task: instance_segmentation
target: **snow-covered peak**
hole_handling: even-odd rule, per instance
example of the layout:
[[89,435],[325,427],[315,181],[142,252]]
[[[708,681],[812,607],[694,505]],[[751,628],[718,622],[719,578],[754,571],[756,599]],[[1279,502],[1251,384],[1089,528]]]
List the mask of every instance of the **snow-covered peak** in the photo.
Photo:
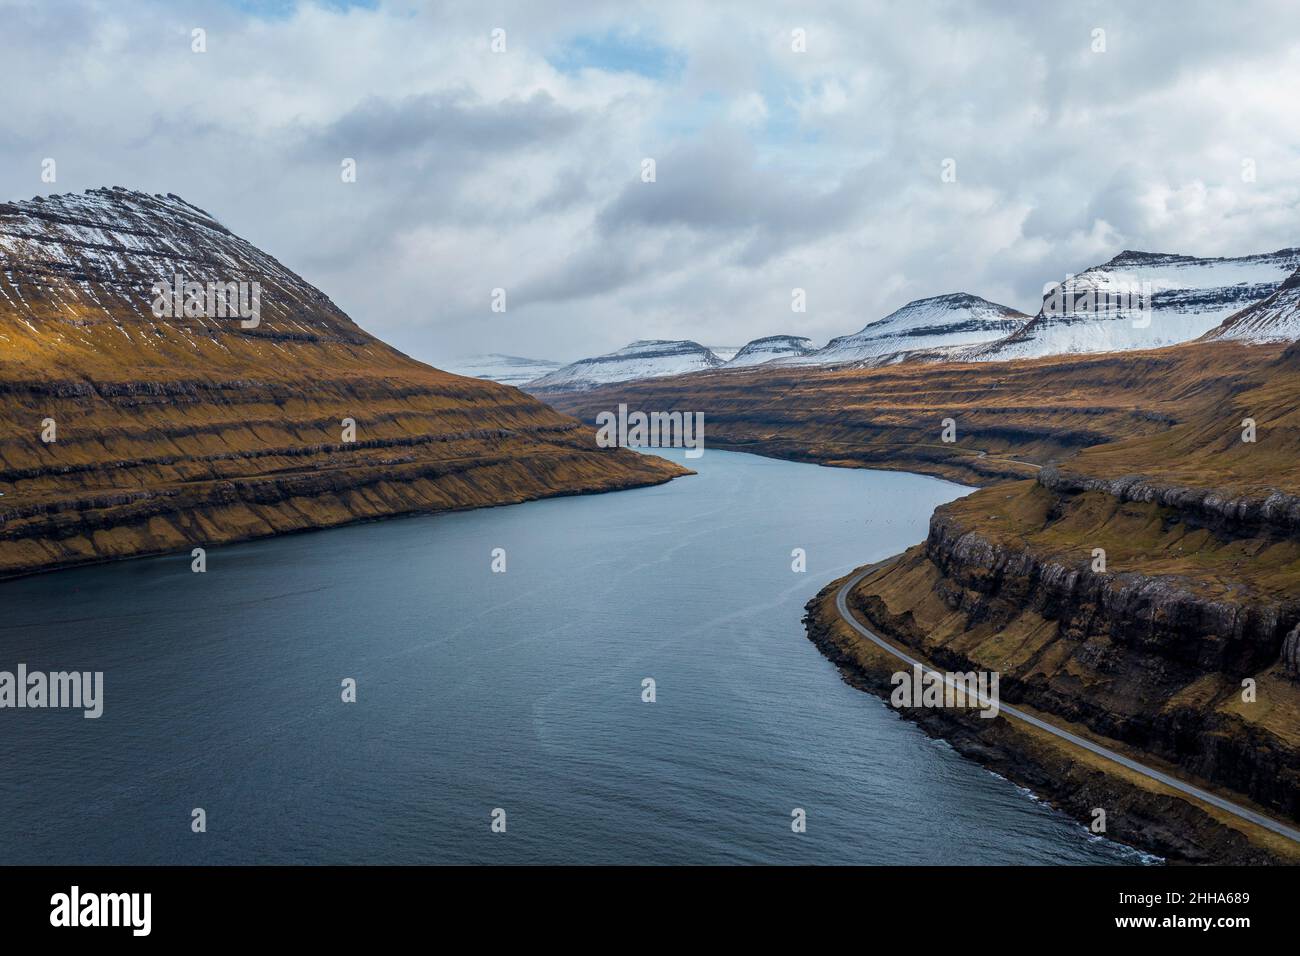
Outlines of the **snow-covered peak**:
[[808,338],[790,335],[776,335],[756,339],[741,347],[727,363],[728,368],[748,367],[769,362],[775,359],[802,356],[813,351],[812,341]]
[[1272,253],[1234,258],[1198,258],[1189,256],[1125,251],[1108,262],[1068,278],[1045,295],[1042,308],[1030,323],[1005,339],[986,347],[964,350],[961,358],[980,360],[1001,360],[1057,354],[1099,352],[1168,346],[1200,337],[1232,314],[1269,295],[1300,265],[1300,249],[1286,249]]
[[1225,319],[1223,323],[1203,337],[1208,340],[1224,339],[1248,341],[1258,343],[1300,341],[1300,269],[1296,270],[1274,293]]
[[468,357],[443,366],[446,370],[463,376],[486,379],[510,385],[519,386],[561,368],[560,362],[493,353],[484,355]]
[[879,365],[901,360],[911,353],[945,349],[995,341],[1022,327],[1030,318],[1021,312],[968,293],[952,293],[912,301],[885,317],[869,324],[857,333],[832,339],[823,349],[804,355],[779,360],[779,364],[802,365]]
[[[266,338],[304,337],[361,342],[369,339],[321,292],[265,252],[231,232],[203,210],[171,194],[157,195],[115,187],[34,198],[28,201],[0,203],[0,306],[10,306],[36,329],[43,323],[84,327],[105,323],[120,326],[127,316],[154,329],[154,283],[172,283],[175,276],[205,285],[258,287],[260,316],[256,328],[240,328],[237,322],[206,323],[217,335],[234,334]],[[191,331],[204,331],[205,322],[174,323]]]
[[640,340],[611,353],[578,361],[528,383],[529,390],[555,389],[581,390],[608,383],[675,375],[715,368],[725,364],[711,350],[693,341]]

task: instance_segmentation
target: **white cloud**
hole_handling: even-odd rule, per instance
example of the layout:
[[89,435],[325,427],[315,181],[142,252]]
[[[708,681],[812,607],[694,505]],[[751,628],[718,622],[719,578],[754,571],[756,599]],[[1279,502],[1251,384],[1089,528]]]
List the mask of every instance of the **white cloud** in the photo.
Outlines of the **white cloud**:
[[[670,0],[627,16],[615,3],[504,4],[493,12],[395,0],[370,11],[303,4],[288,18],[254,18],[229,3],[3,2],[0,102],[9,135],[0,141],[0,199],[113,184],[185,196],[319,285],[362,325],[412,354],[434,361],[483,350],[575,359],[653,335],[731,344],[784,331],[823,340],[858,328],[912,298],[960,289],[1032,310],[1044,283],[1131,247],[1217,256],[1300,245],[1300,131],[1291,118],[1300,76],[1300,17],[1287,3],[1100,3],[1060,5],[988,3],[708,5]],[[660,62],[616,49],[619,36],[666,49]],[[486,306],[493,286],[511,289],[509,313],[495,316]],[[38,180],[42,157],[57,157],[61,181],[51,188]],[[809,313],[789,312],[790,287],[809,289]],[[555,66],[580,37],[590,62]],[[507,29],[508,53],[493,55],[487,42],[494,27]],[[208,29],[209,53],[190,53],[191,27]],[[342,157],[358,159],[358,183],[339,183]],[[657,184],[638,181],[644,156],[660,163]],[[790,51],[791,28],[807,29],[808,53]],[[940,182],[940,162],[957,159],[958,182]],[[1093,28],[1107,29],[1107,53],[1090,52]],[[1243,158],[1255,162],[1256,182],[1241,181]]]

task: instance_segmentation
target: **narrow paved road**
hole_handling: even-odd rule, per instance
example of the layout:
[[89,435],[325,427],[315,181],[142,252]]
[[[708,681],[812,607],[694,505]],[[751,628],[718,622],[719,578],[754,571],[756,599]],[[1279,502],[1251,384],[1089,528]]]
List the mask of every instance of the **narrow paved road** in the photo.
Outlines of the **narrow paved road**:
[[[1292,827],[1137,762],[1123,755],[1078,736],[1004,703],[998,703],[1000,713],[1022,721],[1199,800],[1300,843],[1300,831]],[[863,569],[850,578],[837,592],[836,603],[839,614],[850,627],[888,653],[910,665],[920,667],[925,672],[939,673],[947,684],[956,688],[957,684],[949,677],[897,649],[864,626],[850,611],[847,602],[848,594],[865,576],[897,558],[891,558]],[[981,697],[980,704],[992,703]]]

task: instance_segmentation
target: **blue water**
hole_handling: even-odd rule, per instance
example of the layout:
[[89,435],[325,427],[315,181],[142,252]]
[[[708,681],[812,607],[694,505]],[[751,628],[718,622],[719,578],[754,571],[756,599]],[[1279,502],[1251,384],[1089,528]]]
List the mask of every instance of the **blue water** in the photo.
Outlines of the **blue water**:
[[[1134,851],[1108,843],[901,720],[878,699],[849,687],[806,638],[800,620],[804,603],[831,578],[921,540],[933,507],[967,492],[954,484],[907,474],[824,468],[711,450],[690,465],[700,473],[659,487],[438,516],[405,518],[209,550],[206,574],[191,573],[189,553],[44,575],[0,585],[0,669],[104,671],[104,715],[96,721],[66,710],[0,710],[0,863],[1135,863]],[[356,678],[358,702],[341,702],[341,680]],[[191,810],[206,810],[207,833],[191,833]],[[491,572],[491,551],[505,548],[507,572]],[[807,573],[790,570],[795,547],[807,551]],[[792,809],[807,813],[807,833],[791,832]],[[493,808],[505,810],[506,833],[490,832]],[[645,677],[656,681],[656,702],[640,699]]]

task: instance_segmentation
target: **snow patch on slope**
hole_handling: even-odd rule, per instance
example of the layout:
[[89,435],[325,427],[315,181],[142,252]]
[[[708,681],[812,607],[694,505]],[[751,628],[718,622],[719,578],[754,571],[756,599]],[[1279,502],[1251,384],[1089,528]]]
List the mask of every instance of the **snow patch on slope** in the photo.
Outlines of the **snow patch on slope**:
[[1272,295],[1230,316],[1220,325],[1203,337],[1207,340],[1236,340],[1257,343],[1284,342],[1300,340],[1300,267]]
[[886,317],[869,324],[857,333],[832,339],[823,349],[805,355],[779,360],[782,365],[883,365],[906,358],[909,353],[944,349],[996,341],[1021,328],[1030,317],[1016,310],[967,293],[953,293],[911,301]]
[[803,356],[813,351],[812,341],[808,338],[790,335],[776,335],[756,339],[741,347],[727,363],[727,368],[748,367],[766,363],[778,359]]
[[[153,195],[117,187],[33,198],[29,201],[0,203],[0,262],[4,262],[3,297],[48,332],[84,325],[93,312],[96,322],[120,324],[126,316],[152,324],[153,283],[170,281],[177,273],[197,283],[257,283],[260,287],[260,326],[237,331],[245,335],[365,340],[353,322],[321,292],[254,245],[230,232],[208,213],[174,195]],[[41,314],[34,312],[32,301],[41,302]],[[203,319],[185,324],[203,328]]]
[[[1043,307],[1027,326],[994,345],[965,351],[961,357],[971,360],[1003,360],[1059,354],[1104,352],[1163,347],[1198,338],[1244,307],[1269,296],[1300,264],[1300,249],[1286,249],[1273,253],[1235,258],[1206,259],[1184,256],[1125,251],[1109,262],[1068,278],[1062,285],[1064,309],[1047,308],[1052,296],[1045,296]],[[1107,309],[1106,304],[1131,293],[1143,293],[1125,307]]]
[[609,383],[675,375],[715,368],[725,364],[711,350],[693,341],[641,340],[611,353],[578,361],[528,383],[529,389],[550,389],[581,390]]

